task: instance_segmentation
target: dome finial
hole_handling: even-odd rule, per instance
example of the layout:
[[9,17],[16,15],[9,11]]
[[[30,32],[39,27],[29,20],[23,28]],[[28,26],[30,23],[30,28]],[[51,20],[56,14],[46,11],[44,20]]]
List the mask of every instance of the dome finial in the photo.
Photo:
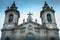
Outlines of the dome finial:
[[35,19],[36,24],[37,23],[37,19]]
[[13,4],[15,4],[15,1],[13,1]]
[[47,4],[46,0],[45,3],[46,4]]
[[46,1],[45,0],[44,6],[42,7],[45,11],[45,9],[49,9],[50,8]]
[[17,10],[17,8],[14,0],[13,3],[10,8],[10,9]]
[[14,0],[12,6],[14,5],[15,6],[16,5]]
[[25,23],[25,19],[23,19],[23,23]]
[[45,5],[48,5],[46,1],[45,0]]

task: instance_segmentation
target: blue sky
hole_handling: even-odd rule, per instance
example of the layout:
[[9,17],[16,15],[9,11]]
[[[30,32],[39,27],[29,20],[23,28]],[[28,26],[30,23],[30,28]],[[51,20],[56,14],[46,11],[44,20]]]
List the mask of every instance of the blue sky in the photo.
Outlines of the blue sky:
[[[22,21],[24,18],[26,21],[27,16],[27,13],[31,12],[31,13],[35,14],[31,17],[34,19],[37,19],[39,21],[37,22],[41,24],[40,15],[40,11],[41,11],[45,1],[49,4],[50,8],[52,6],[55,11],[55,15],[58,28],[60,29],[60,0],[0,0],[0,29],[2,29],[4,22],[5,13],[4,12],[8,6],[10,7],[13,2],[14,1],[15,1],[19,11],[20,11],[20,15],[21,15],[19,19],[19,24],[23,22]],[[0,35],[1,35],[1,31],[0,30]],[[25,15],[26,17],[24,17]],[[1,37],[1,36],[0,36],[0,37]]]

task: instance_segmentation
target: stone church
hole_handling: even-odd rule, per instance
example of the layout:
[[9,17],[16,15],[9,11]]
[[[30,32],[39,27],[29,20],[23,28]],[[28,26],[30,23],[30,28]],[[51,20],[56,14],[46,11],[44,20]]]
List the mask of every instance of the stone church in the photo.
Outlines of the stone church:
[[[36,22],[38,21],[36,19],[35,22],[33,20],[31,16],[32,15],[34,14],[30,14],[32,13],[30,11],[28,15],[27,13],[28,16],[27,21],[26,23],[24,19],[22,24],[21,22],[20,26],[19,24],[18,26],[18,21],[20,17],[20,13],[17,9],[17,7],[14,1],[13,3],[9,8],[8,6],[6,10],[5,11],[5,18],[2,30],[1,29],[2,35],[1,36],[1,40],[59,40],[59,33],[58,35],[59,29],[58,30],[56,22],[55,17],[55,9],[54,11],[53,7],[51,7],[45,2],[43,7],[42,8],[41,12],[40,13],[40,17],[42,21],[42,25]],[[23,15],[23,17],[24,17],[24,16]]]

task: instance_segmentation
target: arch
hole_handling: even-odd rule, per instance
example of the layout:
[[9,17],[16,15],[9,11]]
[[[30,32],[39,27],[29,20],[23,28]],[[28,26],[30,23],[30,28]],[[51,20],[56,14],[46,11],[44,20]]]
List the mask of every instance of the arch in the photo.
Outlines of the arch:
[[9,17],[9,23],[13,21],[13,14],[10,14]]
[[26,40],[35,40],[35,38],[33,34],[31,33],[30,33],[26,35]]
[[53,37],[51,37],[50,40],[57,40]]
[[49,14],[47,14],[47,20],[48,22],[52,22],[51,15]]
[[8,37],[6,37],[5,40],[10,40],[10,38]]

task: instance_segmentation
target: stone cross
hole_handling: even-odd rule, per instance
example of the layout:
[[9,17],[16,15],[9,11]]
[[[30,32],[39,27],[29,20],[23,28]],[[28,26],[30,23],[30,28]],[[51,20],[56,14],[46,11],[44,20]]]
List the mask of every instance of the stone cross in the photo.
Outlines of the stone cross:
[[26,14],[30,16],[34,14],[30,14],[32,13],[30,11],[29,14]]

